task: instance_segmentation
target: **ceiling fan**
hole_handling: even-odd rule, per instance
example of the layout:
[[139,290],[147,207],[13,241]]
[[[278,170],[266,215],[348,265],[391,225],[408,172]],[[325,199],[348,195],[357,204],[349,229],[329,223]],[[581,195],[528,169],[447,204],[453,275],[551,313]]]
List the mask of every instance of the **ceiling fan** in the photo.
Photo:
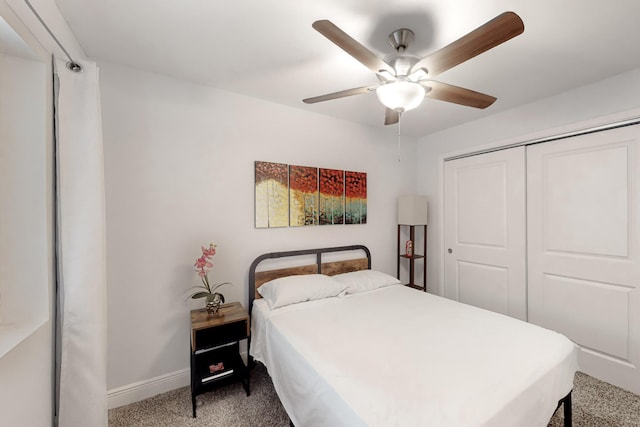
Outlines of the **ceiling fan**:
[[486,108],[496,101],[495,97],[467,89],[432,80],[437,75],[513,38],[524,31],[524,24],[520,17],[513,12],[505,12],[443,48],[423,58],[404,53],[414,38],[414,33],[410,29],[400,28],[389,35],[389,41],[397,53],[387,60],[383,60],[328,20],[319,20],[312,23],[313,28],[375,73],[379,80],[379,84],[349,89],[306,99],[302,101],[309,104],[375,91],[379,99],[386,108],[385,125],[398,123],[402,113],[419,106],[425,96],[444,101],[477,108]]

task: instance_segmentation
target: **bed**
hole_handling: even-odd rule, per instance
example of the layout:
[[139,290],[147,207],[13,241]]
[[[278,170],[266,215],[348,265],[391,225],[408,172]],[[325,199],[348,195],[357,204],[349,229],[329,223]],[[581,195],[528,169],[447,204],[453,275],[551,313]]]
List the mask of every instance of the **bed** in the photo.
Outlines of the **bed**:
[[[400,285],[396,278],[371,270],[371,254],[364,245],[349,246],[270,253],[259,256],[251,265],[249,302],[252,330],[249,355],[265,365],[284,408],[294,426],[457,426],[546,426],[555,411],[564,405],[565,426],[571,426],[571,392],[577,365],[576,345],[562,335],[506,316],[476,308]],[[310,264],[264,270],[275,259],[314,258]],[[349,259],[325,261],[339,253],[349,254]]]

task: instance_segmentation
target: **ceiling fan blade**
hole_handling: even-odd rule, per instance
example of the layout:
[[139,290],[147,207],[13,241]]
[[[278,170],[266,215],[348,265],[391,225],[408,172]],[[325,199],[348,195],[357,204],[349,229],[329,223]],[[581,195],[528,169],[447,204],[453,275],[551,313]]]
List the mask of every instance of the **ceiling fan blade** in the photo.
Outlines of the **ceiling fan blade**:
[[523,22],[519,16],[513,12],[505,12],[472,31],[454,42],[417,62],[412,68],[413,71],[423,68],[427,69],[430,77],[437,75],[488,50],[501,44],[520,34],[524,31],[524,26]]
[[376,89],[377,85],[367,86],[349,89],[323,95],[310,98],[303,99],[303,102],[309,104],[331,100],[360,94],[370,92]]
[[431,90],[427,92],[425,96],[439,100],[482,109],[486,108],[495,102],[497,98],[482,93],[436,81],[425,81],[420,83],[427,88],[431,88]]
[[386,71],[395,76],[395,70],[391,66],[381,59],[368,49],[339,28],[329,20],[317,20],[311,26],[335,44],[375,73],[382,71]]
[[386,108],[385,115],[385,120],[384,124],[387,125],[395,124],[399,122],[400,117],[400,113],[396,110],[391,110],[393,109]]

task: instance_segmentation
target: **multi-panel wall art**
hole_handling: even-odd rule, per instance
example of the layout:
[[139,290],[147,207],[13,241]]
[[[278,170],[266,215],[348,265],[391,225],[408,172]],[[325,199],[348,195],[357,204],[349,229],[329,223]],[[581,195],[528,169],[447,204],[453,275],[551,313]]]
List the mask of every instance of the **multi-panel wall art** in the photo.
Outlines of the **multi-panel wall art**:
[[255,221],[257,228],[280,227],[286,227],[289,223],[288,171],[288,166],[284,164],[255,161],[255,202],[256,206]]
[[320,197],[319,220],[319,225],[332,224],[344,224],[344,171],[332,169],[319,169],[319,193]]
[[357,172],[256,161],[255,166],[255,228],[339,224],[366,224],[367,216],[367,173]]
[[318,169],[313,167],[297,166],[289,165],[289,193],[290,207],[289,226],[295,226],[314,225],[318,224],[318,208],[319,204],[318,185]]
[[362,224],[366,223],[367,215],[367,180],[366,173],[358,172],[345,171],[345,224]]

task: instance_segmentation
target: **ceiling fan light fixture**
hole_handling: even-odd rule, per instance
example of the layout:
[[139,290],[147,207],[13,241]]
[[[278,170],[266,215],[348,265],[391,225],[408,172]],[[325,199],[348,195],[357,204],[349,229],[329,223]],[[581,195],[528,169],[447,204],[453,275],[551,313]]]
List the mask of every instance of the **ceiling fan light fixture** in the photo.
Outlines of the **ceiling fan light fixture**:
[[328,20],[319,20],[314,22],[312,27],[375,74],[381,84],[348,89],[302,100],[309,104],[371,92],[375,89],[380,102],[386,106],[384,125],[399,124],[401,113],[415,108],[420,105],[425,96],[447,102],[481,109],[490,106],[497,98],[482,93],[432,80],[432,78],[501,44],[524,32],[524,24],[519,16],[513,12],[508,11],[501,14],[444,47],[427,56],[421,58],[406,52],[415,37],[410,29],[402,28],[393,32],[388,39],[396,52],[393,56],[384,60]]
[[404,112],[415,108],[419,106],[424,98],[425,94],[425,90],[423,86],[417,83],[406,81],[395,81],[378,86],[376,90],[376,94],[381,103],[390,109]]

